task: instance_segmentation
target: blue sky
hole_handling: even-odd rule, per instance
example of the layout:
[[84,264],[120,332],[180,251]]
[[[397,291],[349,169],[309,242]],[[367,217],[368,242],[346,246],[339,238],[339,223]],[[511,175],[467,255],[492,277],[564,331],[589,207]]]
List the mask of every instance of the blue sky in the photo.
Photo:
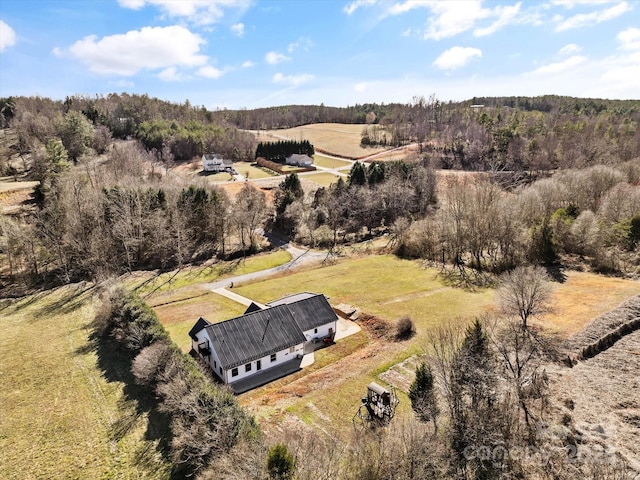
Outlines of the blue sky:
[[550,94],[606,98],[640,99],[640,2],[633,0],[528,0],[518,1],[462,0],[301,0],[297,1],[223,0],[3,0],[0,4],[0,95],[38,95],[61,99],[71,94],[146,93],[163,99],[214,108],[252,108],[291,104],[353,105],[357,103],[410,102],[414,96],[435,96],[442,100],[461,100],[479,96],[535,95]]

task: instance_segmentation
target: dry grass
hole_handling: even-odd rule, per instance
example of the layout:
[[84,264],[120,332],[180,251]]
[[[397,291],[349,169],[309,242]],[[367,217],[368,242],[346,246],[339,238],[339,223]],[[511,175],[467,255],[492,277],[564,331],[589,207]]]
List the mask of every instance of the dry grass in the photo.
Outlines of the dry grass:
[[347,169],[351,168],[352,162],[347,161],[334,158],[327,157],[319,154],[315,154],[314,157],[314,164],[321,167],[334,169],[347,168]]
[[[52,292],[35,295],[13,303],[6,301],[0,304],[2,318],[0,322],[0,380],[3,387],[0,391],[0,479],[130,478],[164,479],[169,477],[169,466],[157,452],[158,440],[149,440],[149,426],[146,414],[136,414],[127,403],[123,392],[124,384],[107,378],[98,366],[99,358],[88,340],[88,325],[93,317],[96,301],[91,291],[77,290],[73,287],[65,287]],[[113,426],[124,417],[129,418],[129,429],[116,439]]]
[[312,124],[294,128],[261,132],[257,137],[257,141],[276,141],[285,137],[291,139],[308,139],[317,149],[321,149],[329,153],[350,158],[358,158],[370,155],[374,153],[386,150],[385,148],[361,148],[360,143],[362,130],[365,126],[361,124],[348,124],[323,123],[319,124]]
[[[340,177],[332,173],[326,172],[318,172],[320,173],[307,174],[301,177],[313,182],[321,186],[328,187],[332,184],[337,182]],[[345,180],[346,182],[346,177],[343,177]]]
[[554,290],[551,302],[553,311],[534,322],[551,332],[556,333],[565,338],[577,332],[596,317],[612,309],[625,300],[640,292],[640,286],[637,281],[629,280],[583,272],[567,271],[564,283],[557,284]]

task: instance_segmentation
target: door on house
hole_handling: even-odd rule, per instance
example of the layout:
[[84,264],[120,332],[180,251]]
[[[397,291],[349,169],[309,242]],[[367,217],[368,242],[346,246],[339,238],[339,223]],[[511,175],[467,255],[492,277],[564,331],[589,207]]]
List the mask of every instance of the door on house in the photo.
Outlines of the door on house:
[[335,330],[331,327],[330,326],[328,333],[330,334],[328,335],[333,335],[334,331]]
[[256,365],[256,369],[257,371],[261,370],[261,360],[257,360]]

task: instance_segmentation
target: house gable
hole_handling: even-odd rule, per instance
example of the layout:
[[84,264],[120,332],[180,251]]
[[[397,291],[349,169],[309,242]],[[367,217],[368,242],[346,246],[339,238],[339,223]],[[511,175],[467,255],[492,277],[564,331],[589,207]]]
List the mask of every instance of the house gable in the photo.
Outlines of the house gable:
[[230,369],[249,362],[303,343],[307,340],[300,330],[287,306],[281,306],[254,312],[206,327],[209,338],[223,368]]

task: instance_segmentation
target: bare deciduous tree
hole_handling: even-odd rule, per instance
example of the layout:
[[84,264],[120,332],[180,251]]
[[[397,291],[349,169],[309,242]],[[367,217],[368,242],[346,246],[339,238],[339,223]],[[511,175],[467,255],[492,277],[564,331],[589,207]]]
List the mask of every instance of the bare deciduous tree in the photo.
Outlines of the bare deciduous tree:
[[523,329],[527,330],[527,323],[530,317],[548,312],[551,293],[551,288],[548,276],[542,267],[518,267],[511,271],[501,275],[501,283],[497,291],[499,306],[503,313],[521,318]]

